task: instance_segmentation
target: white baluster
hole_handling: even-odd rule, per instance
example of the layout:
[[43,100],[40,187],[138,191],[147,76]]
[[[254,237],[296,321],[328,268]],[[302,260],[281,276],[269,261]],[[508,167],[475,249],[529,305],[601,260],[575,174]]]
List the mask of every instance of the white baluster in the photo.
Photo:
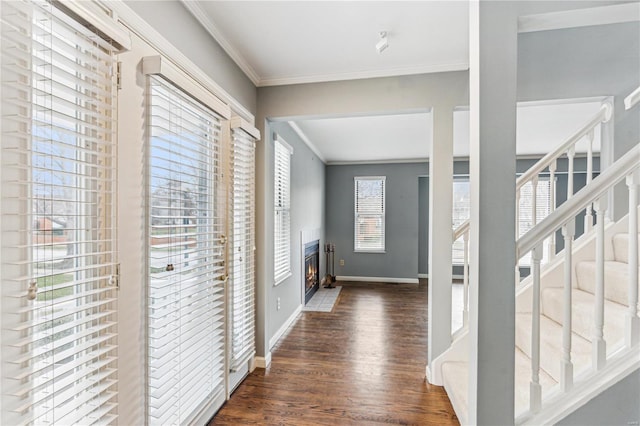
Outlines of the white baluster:
[[[591,183],[593,174],[593,149],[594,131],[593,129],[587,134],[588,141],[587,162],[587,166],[586,185],[589,185]],[[591,204],[586,208],[586,213],[584,221],[584,232],[586,233],[592,229],[593,225],[593,213],[592,215],[593,208]]]
[[629,192],[629,213],[628,218],[629,222],[628,227],[629,242],[628,251],[629,284],[628,297],[629,304],[627,316],[627,322],[625,342],[627,347],[631,347],[637,344],[640,340],[640,319],[638,315],[638,287],[639,283],[638,270],[638,200],[638,192],[640,184],[640,171],[637,170],[626,178],[626,182]]
[[568,171],[567,194],[567,200],[573,197],[574,191],[574,165],[575,149],[575,145],[567,150],[568,164]]
[[463,295],[464,299],[463,316],[463,326],[467,325],[468,318],[468,314],[469,278],[469,273],[468,269],[469,265],[469,230],[464,232],[463,237],[464,248],[463,249]]
[[534,176],[531,182],[532,186],[532,224],[533,226],[537,225],[537,192],[538,180],[539,180],[538,176]]
[[564,238],[564,258],[565,256],[564,266],[563,315],[562,358],[561,363],[561,375],[560,382],[562,391],[567,392],[572,388],[573,382],[573,366],[571,358],[572,336],[572,275],[573,271],[572,254],[573,239],[575,235],[575,220],[573,220],[562,227],[562,234]]
[[605,217],[607,206],[607,197],[603,196],[594,203],[596,214],[596,277],[594,318],[595,318],[592,342],[593,351],[592,356],[593,368],[598,371],[605,367],[606,359],[606,343],[603,336],[604,314],[605,258],[604,260]]
[[533,249],[531,254],[532,260],[533,291],[532,304],[532,323],[531,346],[531,364],[530,401],[530,412],[537,413],[541,407],[541,386],[539,380],[540,358],[540,262],[542,258],[543,247],[541,243]]
[[[556,190],[555,173],[557,169],[557,163],[555,160],[549,165],[550,179],[550,213],[554,213],[552,212],[555,211],[556,197]],[[549,244],[548,249],[550,259],[554,259],[556,255],[555,238],[556,233],[554,231],[547,240]]]
[[[520,236],[520,207],[521,189],[517,188],[516,191],[516,200],[515,225],[515,229],[516,241]],[[519,259],[516,259],[515,272],[515,284],[517,287],[520,283],[521,279],[519,264]]]

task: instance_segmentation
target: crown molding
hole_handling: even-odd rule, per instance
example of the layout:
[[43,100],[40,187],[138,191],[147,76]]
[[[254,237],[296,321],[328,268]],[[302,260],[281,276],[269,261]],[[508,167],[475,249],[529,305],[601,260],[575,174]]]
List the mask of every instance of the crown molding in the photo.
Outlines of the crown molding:
[[428,163],[430,160],[426,157],[422,158],[395,159],[383,160],[372,160],[350,161],[330,161],[325,164],[332,166],[335,165],[339,166],[348,165],[367,165],[390,164],[398,164],[421,163]]
[[640,3],[635,2],[622,4],[580,9],[576,9],[556,12],[523,16],[518,19],[518,31],[521,33],[561,29],[583,27],[587,26],[611,24],[640,21]]
[[362,79],[413,75],[431,73],[461,71],[465,71],[469,69],[469,63],[458,63],[442,65],[429,65],[389,69],[385,70],[376,70],[341,73],[312,75],[304,76],[279,77],[262,79],[258,82],[257,87],[263,87],[285,85],[301,84],[325,82]]
[[207,73],[202,70],[189,58],[184,53],[174,46],[159,32],[122,1],[98,0],[98,2],[110,10],[117,18],[119,22],[154,48],[159,53],[170,61],[177,67],[182,70],[189,76],[208,89],[216,96],[220,98],[223,102],[228,103],[232,110],[244,118],[251,123],[254,123],[255,119],[254,115],[217,83]]
[[184,6],[196,19],[203,27],[216,41],[238,66],[255,85],[258,86],[260,82],[260,78],[254,69],[248,62],[232,45],[224,36],[210,17],[202,8],[198,2],[186,0],[179,0]]
[[323,163],[327,164],[326,160],[318,149],[295,122],[291,121],[287,121],[289,125],[307,146]]

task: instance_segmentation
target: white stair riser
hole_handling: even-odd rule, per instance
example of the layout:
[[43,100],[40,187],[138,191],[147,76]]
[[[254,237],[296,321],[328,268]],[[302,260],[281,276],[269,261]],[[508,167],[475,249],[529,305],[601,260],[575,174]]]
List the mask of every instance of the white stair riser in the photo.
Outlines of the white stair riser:
[[[576,289],[572,293],[572,331],[579,335],[587,340],[591,341],[594,333],[594,319],[595,297],[590,293]],[[604,339],[610,347],[620,344],[624,339],[624,330],[627,308],[620,304],[609,301],[605,301]],[[548,288],[542,291],[542,313],[561,325],[563,324],[563,289],[559,288]]]
[[[540,327],[540,367],[556,381],[560,381],[561,373],[562,347],[562,326],[554,321],[545,316],[541,316]],[[574,364],[574,373],[578,373],[591,366],[591,343],[585,339],[579,336],[574,333],[572,340],[572,360]],[[531,314],[517,314],[516,319],[516,346],[529,357],[531,357]]]
[[[628,281],[629,283],[628,265],[624,263],[612,261],[605,261],[605,299],[607,299],[628,307]],[[595,261],[585,261],[577,263],[576,267],[577,287],[583,290],[593,294],[595,292],[596,276],[596,265]]]
[[[629,234],[616,234],[613,238],[613,242],[614,256],[616,261],[625,263],[629,263]],[[639,247],[640,245],[640,233],[638,235]]]

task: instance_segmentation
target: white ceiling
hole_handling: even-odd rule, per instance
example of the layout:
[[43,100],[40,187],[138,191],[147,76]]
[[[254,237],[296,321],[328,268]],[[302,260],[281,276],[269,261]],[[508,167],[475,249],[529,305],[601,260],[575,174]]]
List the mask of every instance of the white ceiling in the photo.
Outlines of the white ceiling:
[[[253,81],[258,86],[339,80],[467,69],[468,65],[468,5],[466,1],[193,1],[183,0],[183,4],[192,12]],[[379,55],[375,47],[381,31],[388,31],[389,48]]]
[[[329,164],[359,162],[422,161],[428,158],[431,147],[432,131],[431,114],[425,113],[333,118],[294,121],[294,124],[323,160]],[[547,153],[582,127],[600,108],[601,102],[570,103],[539,105],[519,105],[517,115],[517,139],[516,150],[518,155],[539,155]],[[469,157],[469,112],[465,110],[454,111],[454,157]],[[594,142],[594,151],[600,152],[600,139],[597,133]],[[586,139],[578,147],[577,152],[586,152]]]
[[[264,86],[459,70],[468,68],[468,1],[268,1],[182,0],[183,4],[218,42],[257,86]],[[292,124],[325,162],[330,163],[423,160],[428,157],[432,134],[430,114],[395,114],[367,117],[347,117],[297,121]],[[517,154],[522,155],[543,154],[581,126],[599,108],[599,102],[556,105],[519,107]],[[468,113],[459,110],[454,116],[454,156],[468,157]],[[379,54],[375,48],[381,29],[388,32],[389,48]],[[599,150],[599,138],[595,146]]]

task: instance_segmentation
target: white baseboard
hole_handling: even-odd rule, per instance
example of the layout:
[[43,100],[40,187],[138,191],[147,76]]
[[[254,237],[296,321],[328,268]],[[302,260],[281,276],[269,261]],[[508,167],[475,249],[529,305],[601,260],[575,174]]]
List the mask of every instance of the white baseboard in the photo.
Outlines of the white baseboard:
[[290,327],[302,310],[302,305],[299,305],[292,314],[277,331],[271,338],[269,341],[269,349],[271,350],[286,331]]
[[[417,275],[419,279],[429,279],[429,274],[419,274]],[[461,280],[465,277],[462,275],[458,275],[454,274],[453,276],[452,274],[452,279],[457,279]]]
[[271,352],[268,352],[265,357],[256,356],[254,359],[255,368],[260,368],[265,369],[269,367],[271,363]]
[[429,384],[432,384],[432,382],[431,380],[433,376],[433,373],[432,373],[429,365],[428,364],[425,368],[426,379]]
[[352,276],[337,276],[335,280],[342,281],[367,282],[392,283],[398,283],[417,284],[419,283],[418,278],[404,278],[382,277],[374,277]]

